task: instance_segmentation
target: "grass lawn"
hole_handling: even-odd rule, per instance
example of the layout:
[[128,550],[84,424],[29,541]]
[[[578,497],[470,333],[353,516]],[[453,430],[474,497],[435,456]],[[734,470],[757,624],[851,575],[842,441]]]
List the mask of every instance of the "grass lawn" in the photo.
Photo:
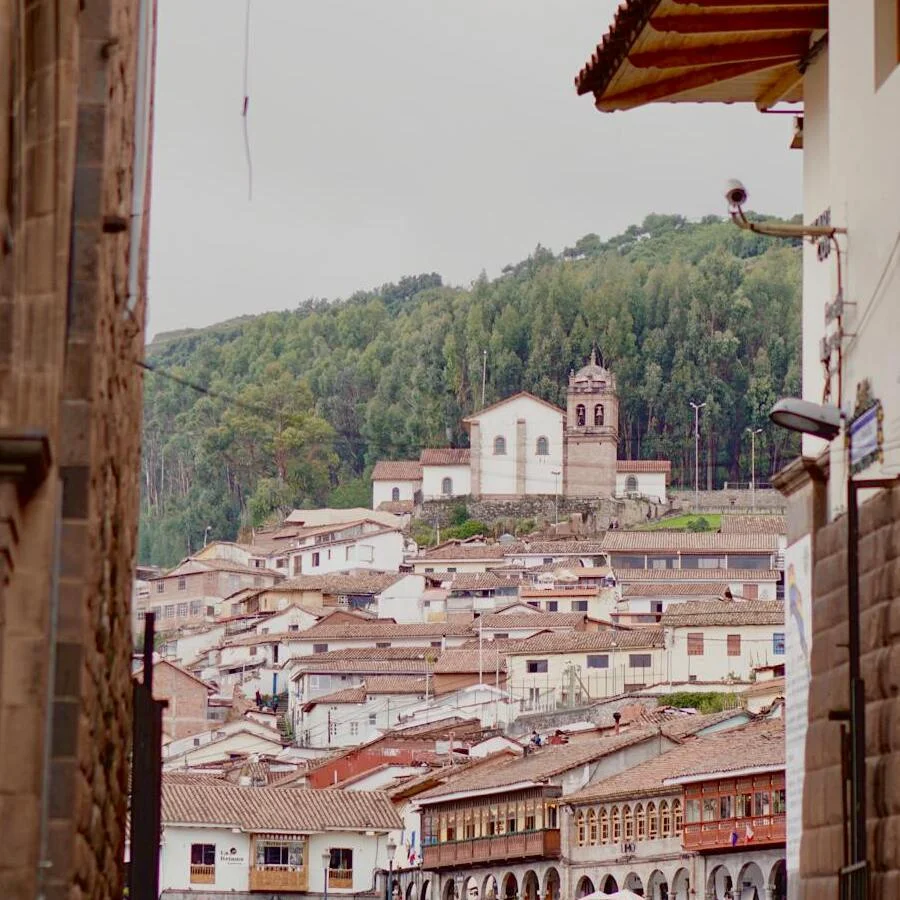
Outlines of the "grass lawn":
[[704,514],[683,514],[666,518],[644,525],[640,526],[634,530],[676,530],[683,531],[688,530],[689,523],[693,520],[700,518],[705,519],[709,527],[705,530],[716,531],[719,529],[721,521],[721,514],[702,513]]

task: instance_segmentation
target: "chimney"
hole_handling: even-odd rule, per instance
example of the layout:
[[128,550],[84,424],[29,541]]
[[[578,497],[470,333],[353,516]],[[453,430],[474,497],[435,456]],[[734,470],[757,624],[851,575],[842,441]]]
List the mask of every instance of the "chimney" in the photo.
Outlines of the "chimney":
[[620,735],[620,727],[621,713],[617,711],[613,713],[613,717],[615,725],[615,735]]

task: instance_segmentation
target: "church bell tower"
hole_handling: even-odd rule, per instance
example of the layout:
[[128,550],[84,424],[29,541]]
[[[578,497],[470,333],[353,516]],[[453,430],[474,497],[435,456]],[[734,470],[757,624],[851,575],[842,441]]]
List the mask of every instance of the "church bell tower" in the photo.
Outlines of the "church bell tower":
[[615,377],[605,366],[594,348],[589,364],[570,374],[567,392],[567,415],[564,439],[564,495],[571,497],[611,497],[615,494],[618,433],[618,399]]

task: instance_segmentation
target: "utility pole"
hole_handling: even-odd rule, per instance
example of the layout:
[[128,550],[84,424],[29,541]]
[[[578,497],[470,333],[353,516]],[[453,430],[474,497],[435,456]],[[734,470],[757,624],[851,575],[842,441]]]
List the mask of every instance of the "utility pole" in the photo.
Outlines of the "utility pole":
[[690,406],[694,409],[695,417],[695,428],[694,432],[695,442],[695,513],[699,508],[699,411],[708,404],[705,402],[697,404],[690,400]]
[[555,478],[555,524],[559,525],[559,510],[558,506],[559,496],[559,478],[561,474],[561,470],[552,470],[551,473]]
[[751,434],[751,481],[750,485],[751,489],[751,506],[753,511],[755,511],[755,437],[762,432],[763,428],[754,429],[748,426],[745,430]]
[[483,352],[483,364],[482,381],[481,404],[482,409],[485,405],[486,383],[487,348]]

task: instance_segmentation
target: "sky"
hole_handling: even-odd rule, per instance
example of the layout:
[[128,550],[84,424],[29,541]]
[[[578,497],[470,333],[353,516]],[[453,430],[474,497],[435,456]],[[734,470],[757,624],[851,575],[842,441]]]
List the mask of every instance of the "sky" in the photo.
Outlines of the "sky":
[[293,307],[311,297],[335,299],[415,273],[438,271],[449,284],[469,285],[483,270],[494,278],[504,265],[525,259],[538,243],[558,252],[590,231],[609,238],[652,213],[724,214],[724,180],[737,176],[749,187],[751,209],[786,216],[800,210],[801,153],[789,150],[791,117],[761,114],[749,106],[659,104],[620,114],[596,112],[590,96],[577,97],[572,81],[612,21],[616,0],[251,0],[248,123],[254,188],[249,196],[242,118],[246,0],[159,0],[148,334],[215,323],[240,315]]

